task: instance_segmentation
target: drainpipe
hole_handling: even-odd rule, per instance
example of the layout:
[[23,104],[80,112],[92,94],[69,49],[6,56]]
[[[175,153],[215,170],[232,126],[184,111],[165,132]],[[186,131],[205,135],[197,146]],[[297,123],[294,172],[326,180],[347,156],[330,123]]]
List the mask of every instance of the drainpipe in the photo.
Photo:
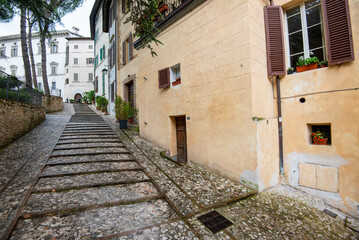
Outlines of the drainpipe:
[[[282,118],[281,100],[280,83],[280,77],[276,75],[277,98],[278,117],[278,128],[279,146],[279,157],[280,161],[279,163],[280,171],[280,175],[282,175],[284,174],[283,163],[283,137]],[[272,0],[270,0],[270,5],[273,6],[274,6],[274,1]]]
[[283,137],[282,118],[281,100],[280,83],[280,77],[278,76],[276,76],[277,97],[278,116],[278,126],[279,144],[279,155],[280,161],[279,165],[280,169],[280,173],[282,176],[284,172],[283,167]]

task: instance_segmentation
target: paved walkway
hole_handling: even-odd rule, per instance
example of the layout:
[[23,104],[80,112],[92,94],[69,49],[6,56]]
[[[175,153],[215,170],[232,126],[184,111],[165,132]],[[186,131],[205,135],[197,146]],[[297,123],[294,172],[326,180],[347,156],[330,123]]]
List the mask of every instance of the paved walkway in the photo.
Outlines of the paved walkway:
[[[1,175],[0,210],[0,239],[87,239],[92,238],[119,239],[358,239],[359,235],[347,227],[338,219],[334,219],[313,207],[313,200],[297,192],[289,193],[290,189],[282,188],[276,189],[257,195],[254,191],[239,184],[214,175],[192,164],[181,166],[160,156],[161,149],[141,139],[135,130],[120,131],[111,118],[98,115],[84,105],[66,105],[62,114],[72,114],[74,106],[76,114],[72,116],[59,114],[49,115],[44,123],[0,152]],[[235,224],[215,234],[209,230],[196,218],[215,209]]]

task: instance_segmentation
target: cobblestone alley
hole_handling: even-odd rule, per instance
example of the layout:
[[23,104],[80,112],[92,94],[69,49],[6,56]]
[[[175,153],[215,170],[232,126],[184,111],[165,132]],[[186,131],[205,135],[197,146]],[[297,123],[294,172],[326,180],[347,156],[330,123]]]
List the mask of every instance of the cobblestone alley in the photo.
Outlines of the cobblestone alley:
[[[359,239],[358,230],[354,222],[346,221],[339,217],[333,218],[322,212],[326,206],[320,201],[287,187],[281,186],[259,194],[243,185],[214,175],[193,164],[182,166],[164,158],[160,154],[163,150],[141,139],[135,129],[120,131],[117,124],[110,118],[96,113],[86,105],[74,104],[67,104],[62,113],[49,115],[44,123],[0,151],[0,239],[91,239],[95,238],[114,239],[353,239]],[[222,221],[216,222],[219,232],[215,234],[201,223],[197,218],[215,210],[234,224],[220,231]]]

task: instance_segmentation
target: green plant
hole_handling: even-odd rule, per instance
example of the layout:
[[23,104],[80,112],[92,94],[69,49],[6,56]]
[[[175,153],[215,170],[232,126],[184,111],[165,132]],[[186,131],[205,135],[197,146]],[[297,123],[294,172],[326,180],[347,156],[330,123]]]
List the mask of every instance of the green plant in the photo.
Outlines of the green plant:
[[116,95],[115,98],[115,107],[116,119],[119,120],[128,120],[128,119],[130,115],[129,115],[131,111],[131,107],[130,103],[123,101],[121,97]]
[[84,103],[88,103],[88,98],[86,93],[85,93],[82,99]]
[[292,74],[294,72],[294,68],[293,67],[289,67],[287,70],[287,74]]
[[107,111],[108,101],[107,99],[103,97],[101,103],[101,110],[106,111]]
[[324,60],[325,61],[321,61],[320,64],[320,65],[324,65],[326,68],[328,65],[328,61]]
[[74,103],[74,99],[70,99],[70,101],[69,99],[70,103]]
[[305,60],[306,64],[307,65],[315,63],[318,63],[319,65],[320,62],[318,58],[314,56],[309,58],[308,58]]
[[300,56],[298,59],[297,63],[296,61],[296,66],[302,66],[306,65],[306,62],[303,56]]
[[324,141],[325,137],[326,138],[325,134],[320,131],[317,131],[312,133],[312,137],[313,141],[316,140],[320,141],[320,142]]
[[92,90],[88,92],[86,92],[88,100],[91,102],[94,102],[95,100],[95,92]]

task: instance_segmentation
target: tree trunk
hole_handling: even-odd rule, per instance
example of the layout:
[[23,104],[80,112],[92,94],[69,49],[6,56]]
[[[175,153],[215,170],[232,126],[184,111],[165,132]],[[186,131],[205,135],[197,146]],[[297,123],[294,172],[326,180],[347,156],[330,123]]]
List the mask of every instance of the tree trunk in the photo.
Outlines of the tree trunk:
[[46,61],[46,49],[45,34],[41,34],[40,32],[40,37],[41,51],[41,55],[42,73],[42,79],[44,87],[45,93],[46,96],[50,96],[50,92],[48,82],[47,76]]
[[38,87],[36,72],[36,70],[34,58],[32,44],[32,30],[33,24],[29,18],[28,20],[28,28],[29,26],[28,32],[28,36],[29,52],[31,64],[32,78],[34,87],[37,89]]
[[33,88],[32,87],[31,71],[30,64],[27,47],[26,27],[26,12],[24,8],[21,8],[21,15],[20,28],[22,55],[24,65],[25,73],[25,77],[26,87],[29,89]]

